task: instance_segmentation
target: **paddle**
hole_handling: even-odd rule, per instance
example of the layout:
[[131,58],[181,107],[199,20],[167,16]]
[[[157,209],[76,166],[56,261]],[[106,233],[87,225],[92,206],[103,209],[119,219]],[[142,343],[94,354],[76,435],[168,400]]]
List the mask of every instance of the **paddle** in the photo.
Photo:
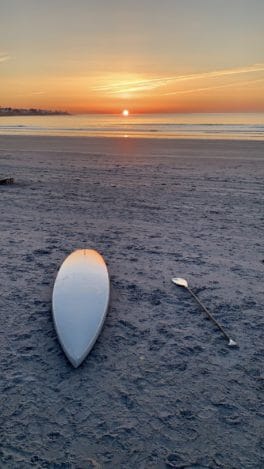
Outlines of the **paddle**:
[[172,282],[177,285],[186,288],[202,308],[208,316],[221,331],[228,341],[228,345],[233,347],[238,346],[237,342],[236,342],[232,339],[230,337],[225,331],[223,328],[216,320],[211,314],[208,310],[201,302],[199,299],[190,288],[189,289],[188,283],[185,279],[181,278],[172,278]]

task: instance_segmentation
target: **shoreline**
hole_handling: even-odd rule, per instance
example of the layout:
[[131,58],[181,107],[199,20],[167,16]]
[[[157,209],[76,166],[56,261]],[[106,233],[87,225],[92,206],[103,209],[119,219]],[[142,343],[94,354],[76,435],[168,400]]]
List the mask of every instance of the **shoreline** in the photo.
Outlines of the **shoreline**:
[[40,133],[29,134],[17,133],[12,133],[4,134],[0,133],[0,137],[14,137],[45,138],[43,137],[52,138],[76,138],[99,139],[103,139],[116,140],[114,139],[132,140],[171,141],[207,141],[240,142],[264,142],[264,137],[260,137],[256,138],[248,137],[241,138],[232,136],[228,137],[216,137],[215,135],[211,137],[205,136],[207,137],[172,136],[168,136],[159,134],[155,132],[151,132],[147,135],[141,136],[140,134],[136,135],[132,135],[126,134],[122,135],[119,133],[114,136],[114,131],[107,134],[97,134],[86,135],[65,133],[50,135],[52,134]]
[[67,153],[90,154],[107,155],[117,153],[132,154],[136,157],[143,156],[143,157],[182,158],[190,158],[195,157],[199,158],[246,159],[263,159],[263,141],[242,140],[180,139],[165,139],[137,138],[131,137],[127,138],[117,137],[58,136],[20,135],[11,136],[7,135],[0,135],[0,152],[15,150],[32,152],[37,151],[51,152],[58,151]]

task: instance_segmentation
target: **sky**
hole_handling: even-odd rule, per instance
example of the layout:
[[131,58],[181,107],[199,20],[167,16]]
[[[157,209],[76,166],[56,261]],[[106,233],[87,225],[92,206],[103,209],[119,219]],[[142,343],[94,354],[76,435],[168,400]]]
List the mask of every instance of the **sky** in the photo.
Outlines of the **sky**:
[[0,0],[0,106],[25,107],[66,110],[75,113],[118,113],[128,108],[131,113],[181,112],[264,112],[264,0],[258,0]]

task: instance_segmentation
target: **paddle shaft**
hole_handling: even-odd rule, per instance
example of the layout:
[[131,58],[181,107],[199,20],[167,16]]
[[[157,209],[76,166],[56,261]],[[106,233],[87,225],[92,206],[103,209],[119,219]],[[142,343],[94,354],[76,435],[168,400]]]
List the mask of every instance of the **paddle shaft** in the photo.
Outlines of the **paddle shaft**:
[[227,339],[228,341],[232,340],[222,327],[211,314],[208,310],[199,299],[192,290],[188,287],[186,287],[187,289],[193,297],[198,303],[205,312],[207,315],[213,322],[222,332]]

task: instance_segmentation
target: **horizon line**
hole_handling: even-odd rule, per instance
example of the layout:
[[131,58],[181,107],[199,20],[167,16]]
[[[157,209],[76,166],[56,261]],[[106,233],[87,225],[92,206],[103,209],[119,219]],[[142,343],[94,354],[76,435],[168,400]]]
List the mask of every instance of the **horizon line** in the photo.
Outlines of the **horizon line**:
[[[9,109],[12,111],[27,111],[34,110],[42,112],[53,113],[58,113],[58,115],[65,113],[66,116],[81,115],[111,115],[122,116],[123,108],[118,111],[102,111],[98,110],[94,111],[90,110],[80,111],[76,111],[64,108],[56,107],[30,107],[4,106],[0,104],[0,111],[4,109]],[[129,118],[129,116],[142,115],[165,114],[259,114],[264,113],[264,107],[263,110],[228,110],[224,111],[212,110],[205,111],[199,110],[187,111],[171,110],[141,111],[137,111],[129,110],[129,115],[124,118]],[[1,117],[1,111],[0,114]]]

